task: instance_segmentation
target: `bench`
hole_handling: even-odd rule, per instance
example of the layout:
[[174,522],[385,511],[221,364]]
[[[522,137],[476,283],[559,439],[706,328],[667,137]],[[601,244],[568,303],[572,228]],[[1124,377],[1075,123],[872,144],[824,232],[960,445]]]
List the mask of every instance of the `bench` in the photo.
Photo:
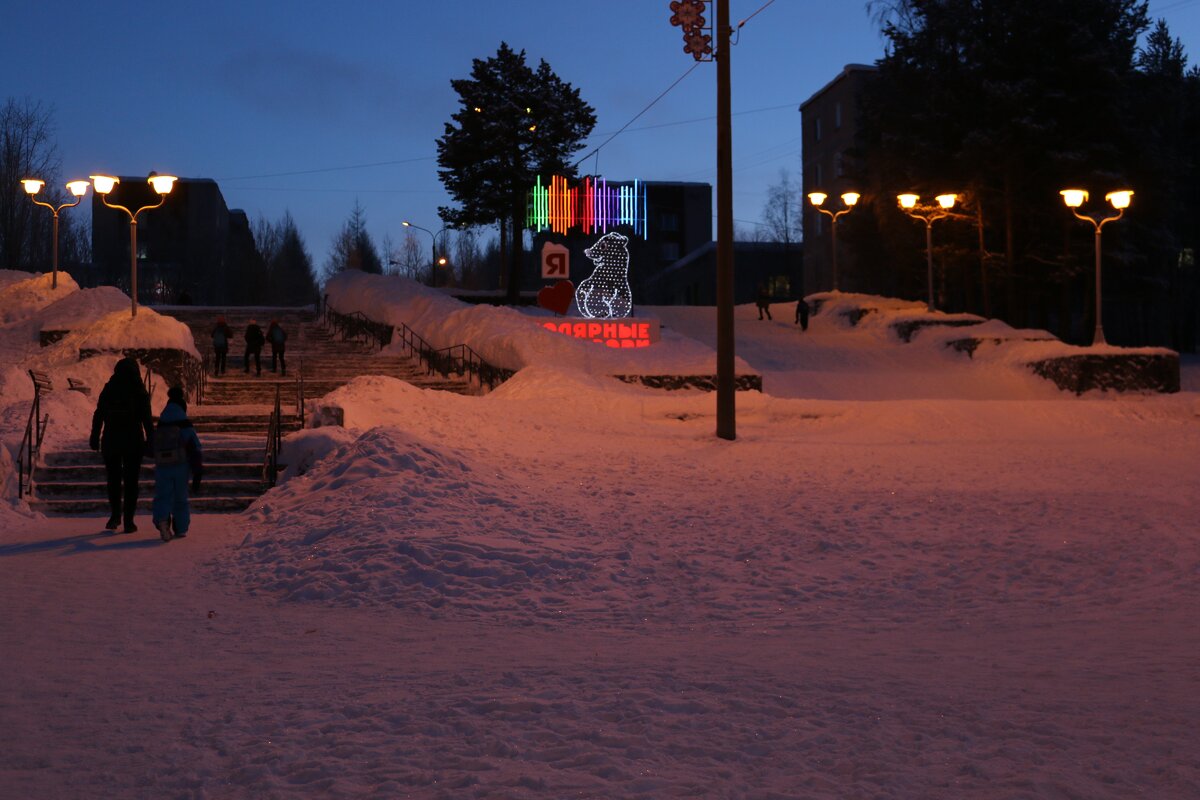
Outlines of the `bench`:
[[53,385],[48,375],[44,372],[28,369],[28,373],[35,386],[35,391],[40,392],[49,392],[53,391]]

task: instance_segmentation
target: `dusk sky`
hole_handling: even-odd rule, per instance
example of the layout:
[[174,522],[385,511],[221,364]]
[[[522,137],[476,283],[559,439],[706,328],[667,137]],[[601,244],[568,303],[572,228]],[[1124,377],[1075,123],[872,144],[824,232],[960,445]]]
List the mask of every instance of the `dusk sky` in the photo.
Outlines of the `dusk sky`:
[[[449,202],[437,176],[435,140],[457,105],[449,81],[468,76],[473,58],[493,55],[501,41],[526,51],[531,65],[543,58],[596,109],[597,125],[584,153],[604,142],[692,66],[665,0],[392,3],[366,0],[338,7],[325,2],[201,3],[9,4],[0,34],[4,97],[30,98],[54,107],[64,181],[97,172],[143,176],[152,170],[217,180],[229,207],[274,219],[291,210],[320,268],[333,238],[358,200],[375,241],[403,239],[402,219],[437,230],[436,208]],[[882,55],[883,42],[863,0],[757,0],[731,0],[734,21],[751,16],[733,53],[735,216],[741,228],[760,221],[767,188],[784,168],[799,178],[800,132],[798,106],[849,63],[870,63]],[[614,179],[715,182],[715,68],[703,63],[582,168]],[[1154,0],[1151,18],[1164,17],[1184,43],[1192,65],[1200,59],[1200,0]]]

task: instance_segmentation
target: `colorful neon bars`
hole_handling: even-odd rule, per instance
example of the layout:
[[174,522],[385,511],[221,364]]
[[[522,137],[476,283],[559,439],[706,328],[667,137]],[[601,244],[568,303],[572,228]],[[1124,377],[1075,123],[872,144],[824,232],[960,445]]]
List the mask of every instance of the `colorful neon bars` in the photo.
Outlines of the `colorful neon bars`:
[[564,235],[573,228],[580,228],[584,234],[604,233],[620,225],[630,226],[636,236],[646,237],[647,202],[645,182],[637,181],[610,184],[601,178],[585,177],[579,185],[571,189],[565,176],[551,176],[549,186],[543,186],[540,175],[527,196],[527,226],[537,232],[548,229]]

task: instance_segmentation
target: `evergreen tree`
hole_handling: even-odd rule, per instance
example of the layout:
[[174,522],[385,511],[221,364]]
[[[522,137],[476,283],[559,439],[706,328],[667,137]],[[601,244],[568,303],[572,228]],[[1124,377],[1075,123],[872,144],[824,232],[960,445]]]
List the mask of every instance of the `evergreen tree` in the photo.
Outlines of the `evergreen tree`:
[[503,42],[494,57],[473,60],[471,78],[450,81],[459,96],[460,107],[445,126],[444,135],[437,140],[439,172],[443,184],[459,206],[438,210],[443,221],[460,228],[499,223],[512,231],[507,287],[510,302],[515,300],[520,287],[526,193],[538,174],[574,175],[571,159],[595,126],[593,108],[580,99],[578,90],[555,75],[543,59],[535,70],[527,65],[524,51],[516,52]]
[[348,269],[353,269],[375,274],[383,274],[382,260],[377,249],[366,228],[365,212],[357,200],[350,216],[334,239],[329,260],[326,266],[326,275],[332,275]]

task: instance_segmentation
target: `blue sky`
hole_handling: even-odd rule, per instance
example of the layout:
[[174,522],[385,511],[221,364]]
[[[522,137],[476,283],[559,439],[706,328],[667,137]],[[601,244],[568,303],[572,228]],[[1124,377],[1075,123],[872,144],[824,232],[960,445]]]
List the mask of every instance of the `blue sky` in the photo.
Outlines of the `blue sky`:
[[[402,220],[437,229],[436,207],[449,202],[436,175],[435,140],[457,104],[449,80],[468,76],[472,58],[490,56],[502,40],[526,52],[532,64],[543,58],[596,109],[598,121],[589,148],[607,139],[692,66],[665,0],[550,0],[426,2],[360,0],[338,8],[326,1],[165,3],[159,2],[25,3],[5,11],[0,33],[0,94],[43,101],[55,108],[64,180],[100,171],[139,175],[154,171],[217,179],[229,206],[274,219],[290,209],[320,267],[333,239],[357,200],[377,241],[403,238]],[[735,215],[741,226],[760,221],[767,188],[784,168],[799,177],[799,105],[849,63],[870,63],[882,54],[883,42],[863,0],[776,0],[748,22],[733,53]],[[613,179],[715,181],[715,69],[704,63],[584,166]],[[1151,17],[1164,17],[1189,51],[1190,63],[1200,62],[1200,0],[1155,0]],[[754,14],[767,0],[730,0],[734,20]]]

